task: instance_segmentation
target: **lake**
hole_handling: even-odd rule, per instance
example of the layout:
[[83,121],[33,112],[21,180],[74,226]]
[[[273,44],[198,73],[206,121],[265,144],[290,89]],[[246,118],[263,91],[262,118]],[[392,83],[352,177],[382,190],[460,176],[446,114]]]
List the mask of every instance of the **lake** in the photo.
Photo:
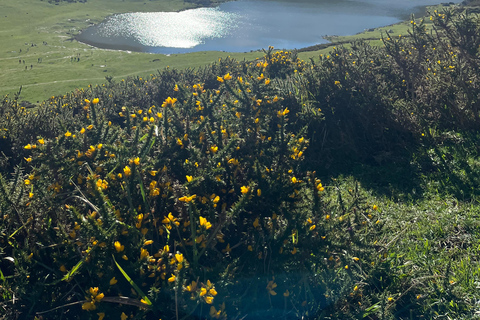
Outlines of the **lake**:
[[113,15],[100,24],[87,28],[78,36],[76,40],[101,48],[168,54],[207,51],[246,52],[274,46],[275,48],[290,49],[300,48],[327,42],[322,36],[329,35],[349,35],[358,33],[366,29],[390,25],[408,19],[412,13],[418,16],[425,12],[425,6],[437,4],[439,0],[271,0],[238,0],[225,3],[215,8],[201,8],[175,12],[130,13]]

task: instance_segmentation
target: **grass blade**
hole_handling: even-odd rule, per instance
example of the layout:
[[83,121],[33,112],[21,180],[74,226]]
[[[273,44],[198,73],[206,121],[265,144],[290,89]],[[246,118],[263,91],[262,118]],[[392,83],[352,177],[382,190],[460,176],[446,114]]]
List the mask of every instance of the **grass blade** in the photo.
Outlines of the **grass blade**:
[[132,286],[142,298],[146,303],[148,306],[152,305],[151,301],[148,298],[145,294],[133,281],[118,263],[113,255],[112,256],[114,261],[116,265],[125,278]]

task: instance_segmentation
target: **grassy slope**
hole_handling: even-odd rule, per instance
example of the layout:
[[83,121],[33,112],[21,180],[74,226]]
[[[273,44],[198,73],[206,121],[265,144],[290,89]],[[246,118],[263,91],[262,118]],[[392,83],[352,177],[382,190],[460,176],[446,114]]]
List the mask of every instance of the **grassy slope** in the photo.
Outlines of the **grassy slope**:
[[[354,35],[342,36],[336,36],[326,37],[326,39],[330,41],[330,43],[303,49],[301,49],[298,56],[300,58],[305,60],[322,54],[327,54],[331,51],[333,47],[342,44],[348,47],[350,42],[362,40],[367,41],[370,45],[377,46],[383,46],[382,36],[386,36],[387,31],[390,36],[397,37],[407,35],[410,27],[410,21],[405,21],[392,25],[376,28],[372,31],[365,31]],[[440,10],[445,6],[441,5],[428,7],[428,11]],[[431,22],[427,19],[425,19],[426,28],[431,28]],[[418,21],[424,18],[417,18],[414,20]]]
[[[45,1],[35,0],[3,0],[2,13],[0,17],[0,39],[3,49],[0,53],[0,95],[13,94],[22,86],[22,94],[19,100],[40,101],[54,95],[59,95],[72,90],[92,84],[104,82],[106,75],[118,79],[136,75],[146,76],[168,66],[178,68],[200,67],[212,62],[221,57],[231,56],[240,60],[244,59],[252,60],[263,55],[259,52],[243,53],[203,52],[169,56],[99,49],[72,40],[74,34],[93,23],[100,23],[106,16],[116,13],[136,11],[174,11],[188,8],[192,6],[179,0],[155,1],[144,1],[130,0],[121,2],[113,0],[91,0],[86,3],[52,5]],[[374,45],[382,45],[381,37],[388,29],[395,36],[408,34],[409,21],[395,25],[378,28],[371,32],[363,32],[355,35],[329,38],[332,43],[317,50],[299,52],[299,58],[306,60],[329,52],[333,46],[343,43],[363,39]],[[80,56],[80,62],[72,62],[70,58]],[[39,58],[43,59],[41,63],[37,63]],[[43,45],[44,40],[48,45]],[[32,47],[32,43],[37,45]]]
[[[21,100],[37,101],[94,83],[104,82],[106,75],[119,79],[134,75],[146,76],[168,66],[177,68],[196,67],[202,66],[228,54],[220,52],[202,52],[183,55],[174,55],[170,56],[135,53],[97,49],[71,40],[73,35],[90,24],[102,21],[106,16],[116,13],[135,11],[173,11],[188,8],[189,4],[179,0],[153,1],[141,1],[91,0],[86,3],[52,5],[45,1],[35,0],[3,0],[0,18],[0,42],[2,46],[0,53],[0,95],[11,94],[18,91],[19,87],[23,85]],[[246,54],[229,54],[234,57],[252,59],[261,55],[260,53],[250,53]],[[80,62],[72,62],[70,57],[76,57],[80,53]],[[25,60],[25,65],[19,63],[19,59]],[[42,58],[42,63],[38,63],[38,58]],[[44,45],[44,41],[49,45]],[[32,43],[37,45],[32,47]]]

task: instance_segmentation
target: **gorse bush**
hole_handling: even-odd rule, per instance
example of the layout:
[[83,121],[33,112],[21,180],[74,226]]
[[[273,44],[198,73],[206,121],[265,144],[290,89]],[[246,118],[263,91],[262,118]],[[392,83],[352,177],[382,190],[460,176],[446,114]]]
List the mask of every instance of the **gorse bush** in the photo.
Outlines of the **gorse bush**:
[[[400,236],[394,233],[396,223],[386,220],[385,212],[358,183],[333,180],[328,185],[322,175],[329,166],[347,163],[348,159],[386,161],[395,156],[410,156],[422,143],[434,149],[439,138],[434,133],[454,129],[467,131],[477,125],[476,92],[477,35],[472,17],[435,13],[432,18],[438,31],[428,35],[422,23],[413,22],[409,37],[384,38],[385,48],[373,48],[364,43],[353,44],[352,49],[335,48],[330,55],[306,63],[291,52],[267,50],[264,58],[250,63],[224,59],[201,70],[164,70],[145,79],[139,77],[93,86],[50,99],[31,111],[6,97],[1,104],[0,249],[2,260],[0,292],[5,302],[0,306],[8,318],[36,319],[159,319],[314,318],[407,318],[413,314],[448,312],[464,315],[471,310],[461,294],[449,291],[447,308],[440,293],[449,283],[421,287],[441,272],[454,273],[456,266],[419,272],[415,266],[428,263],[428,258],[411,265],[393,249]],[[458,97],[450,92],[463,89]]]

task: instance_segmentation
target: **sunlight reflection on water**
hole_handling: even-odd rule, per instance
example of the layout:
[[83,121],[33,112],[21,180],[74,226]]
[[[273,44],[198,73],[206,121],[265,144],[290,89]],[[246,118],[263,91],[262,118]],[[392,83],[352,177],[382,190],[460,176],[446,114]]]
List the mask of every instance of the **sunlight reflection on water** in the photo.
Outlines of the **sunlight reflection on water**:
[[220,38],[228,34],[236,28],[241,17],[237,14],[220,11],[218,8],[200,8],[178,12],[164,12],[134,13],[120,14],[112,16],[98,27],[97,32],[99,36],[108,38],[115,37],[131,37],[144,46],[157,47],[186,48],[192,48],[203,43],[205,39]]

